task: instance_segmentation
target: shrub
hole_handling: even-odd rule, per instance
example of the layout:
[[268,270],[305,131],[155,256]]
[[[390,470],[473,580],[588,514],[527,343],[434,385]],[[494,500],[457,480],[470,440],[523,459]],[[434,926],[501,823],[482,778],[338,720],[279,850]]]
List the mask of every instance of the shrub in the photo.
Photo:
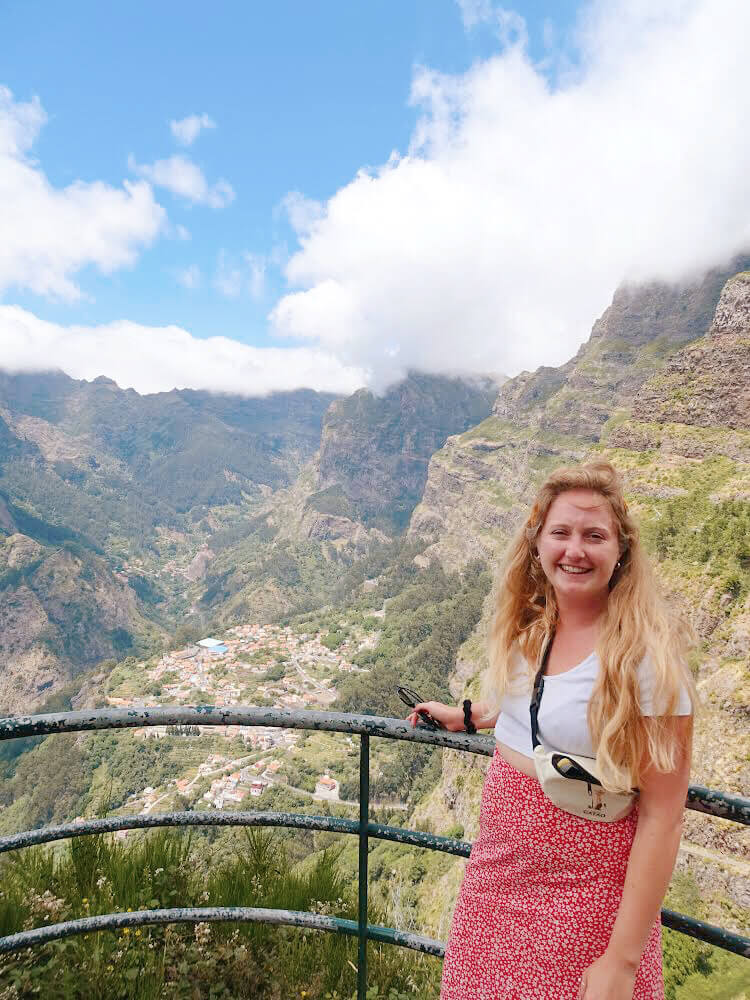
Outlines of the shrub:
[[[256,906],[318,912],[356,920],[356,897],[338,869],[338,849],[324,850],[298,869],[292,866],[281,839],[268,831],[249,830],[235,840],[235,849],[217,862],[210,849],[194,851],[191,836],[169,831],[132,836],[125,844],[104,836],[74,838],[60,855],[39,847],[5,856],[0,863],[0,934],[10,934],[31,925],[109,912],[179,906]],[[15,997],[42,996],[49,1000],[108,1000],[114,996],[156,1000],[166,995],[184,1000],[202,996],[223,1000],[287,1000],[305,993],[312,1000],[333,996],[350,997],[355,991],[356,940],[332,933],[249,923],[153,926],[77,936],[0,957],[0,978],[15,989]],[[423,996],[434,996],[440,968],[435,959],[416,958],[392,946],[369,945],[369,978],[373,997],[411,996],[424,984]],[[373,912],[370,919],[380,923],[383,915]]]

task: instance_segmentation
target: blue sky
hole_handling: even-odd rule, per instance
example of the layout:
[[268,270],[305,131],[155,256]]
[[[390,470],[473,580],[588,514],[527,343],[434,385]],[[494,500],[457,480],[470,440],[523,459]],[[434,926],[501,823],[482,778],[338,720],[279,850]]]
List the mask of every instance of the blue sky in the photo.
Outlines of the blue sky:
[[[267,268],[265,293],[255,299],[247,292],[229,298],[212,285],[222,250],[227,269],[240,267],[243,252],[267,256],[276,248],[294,248],[295,237],[279,207],[287,192],[298,191],[313,199],[327,199],[364,165],[384,163],[393,149],[406,150],[417,112],[408,103],[414,64],[425,64],[449,73],[460,72],[498,47],[486,25],[465,30],[458,4],[451,0],[380,0],[376,2],[276,0],[271,3],[223,2],[209,8],[205,3],[140,0],[123,5],[77,0],[67,5],[16,0],[5,7],[2,50],[3,82],[20,101],[38,95],[49,117],[34,151],[52,183],[62,187],[78,179],[119,184],[128,173],[128,156],[147,163],[182,151],[171,134],[168,121],[206,112],[217,126],[202,133],[189,151],[208,179],[226,178],[237,196],[227,209],[209,209],[166,194],[162,198],[171,221],[189,229],[191,240],[161,240],[143,255],[135,268],[112,276],[82,275],[80,284],[92,301],[63,304],[16,292],[5,297],[57,322],[101,323],[123,317],[148,325],[178,323],[201,337],[220,333],[256,344],[268,343],[266,313],[284,286],[283,276],[272,265]],[[543,23],[573,10],[572,3],[524,3],[532,46],[541,52]],[[200,267],[201,286],[189,290],[177,284],[175,272]]]
[[[108,328],[107,336],[125,338],[122,322],[138,325],[143,345],[151,330],[172,325],[198,339],[224,336],[252,346],[326,351],[357,380],[377,385],[398,374],[400,365],[450,368],[451,336],[466,313],[478,337],[466,370],[509,370],[553,359],[546,345],[562,338],[566,351],[578,344],[621,278],[639,275],[638,248],[612,262],[577,309],[562,301],[563,327],[537,311],[531,289],[541,221],[529,219],[528,286],[510,311],[532,326],[534,352],[519,349],[519,335],[488,299],[491,277],[464,302],[460,260],[419,273],[428,252],[444,238],[447,256],[458,242],[449,217],[475,182],[466,167],[458,181],[456,163],[470,149],[472,165],[481,164],[496,137],[498,170],[478,167],[477,184],[489,184],[485,204],[496,204],[501,245],[509,248],[523,226],[511,211],[526,198],[539,203],[533,188],[519,192],[517,175],[503,189],[503,155],[539,143],[524,174],[545,190],[561,159],[570,175],[581,174],[581,163],[558,145],[570,134],[572,147],[583,148],[574,123],[598,100],[586,138],[617,107],[629,73],[657,72],[659,44],[691,58],[702,7],[700,0],[655,0],[645,15],[640,1],[610,0],[608,14],[603,3],[525,2],[505,11],[488,0],[406,0],[237,3],[160,2],[43,4],[34,0],[12,0],[3,6],[0,84],[10,90],[4,109],[12,124],[23,119],[24,141],[11,155],[58,194],[81,181],[88,201],[66,231],[23,245],[21,231],[51,225],[33,200],[13,218],[14,239],[22,241],[5,279],[0,265],[0,304],[60,327]],[[416,166],[441,169],[442,180],[402,234],[398,230],[432,180],[426,172],[398,205],[384,192],[406,182]],[[449,285],[445,307],[454,325],[439,332],[419,296],[419,287]],[[104,184],[113,200],[124,184],[138,184],[143,206],[112,205],[114,238],[93,185]],[[480,274],[499,249],[479,226],[461,256]],[[189,143],[178,141],[169,124],[204,115],[209,124]],[[379,276],[379,265],[415,235],[413,248],[394,274]],[[745,233],[733,230],[711,242],[709,257],[736,246]],[[175,193],[162,183],[167,166],[189,183],[191,193]],[[669,140],[667,171],[681,158],[686,129]],[[532,138],[510,126],[521,114],[540,123]],[[391,219],[388,239],[366,227],[362,219]],[[568,207],[549,229],[573,229],[577,212]],[[380,297],[408,318],[402,331],[389,308],[374,317]],[[428,233],[436,215],[442,227],[424,248],[415,233]],[[351,274],[350,263],[366,246],[372,258]],[[70,250],[83,232],[89,241],[78,256]],[[504,350],[485,350],[481,337],[505,344]],[[581,102],[573,115],[555,95]],[[289,194],[297,192],[299,215],[291,216]],[[137,384],[113,362],[113,377]],[[696,263],[677,259],[668,276]],[[743,5],[717,0],[734,17]],[[593,182],[592,202],[607,195]],[[513,252],[516,260],[528,255],[522,244]],[[414,348],[406,342],[423,323]],[[592,41],[577,43],[587,25]],[[559,255],[559,245],[551,241],[550,260]],[[621,131],[640,127],[630,118]],[[375,201],[360,201],[366,188]],[[477,211],[466,203],[468,221]]]

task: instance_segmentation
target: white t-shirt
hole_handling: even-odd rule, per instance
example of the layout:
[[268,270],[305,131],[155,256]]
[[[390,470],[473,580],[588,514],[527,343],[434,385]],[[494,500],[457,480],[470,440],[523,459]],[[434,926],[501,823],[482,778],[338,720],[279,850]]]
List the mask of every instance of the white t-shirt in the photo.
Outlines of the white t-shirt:
[[[585,660],[563,673],[545,677],[538,719],[539,736],[546,749],[591,757],[595,756],[587,721],[587,708],[599,670],[599,659],[596,652],[592,652]],[[530,716],[531,682],[522,694],[505,693],[502,701],[494,732],[497,740],[526,756],[533,757]],[[654,677],[650,659],[647,654],[638,667],[641,712],[645,716],[660,714],[654,711],[653,702]],[[515,679],[528,677],[529,669],[523,656],[517,650],[512,678],[511,691],[520,691],[524,685]],[[682,684],[676,715],[688,715],[693,712],[688,689]]]

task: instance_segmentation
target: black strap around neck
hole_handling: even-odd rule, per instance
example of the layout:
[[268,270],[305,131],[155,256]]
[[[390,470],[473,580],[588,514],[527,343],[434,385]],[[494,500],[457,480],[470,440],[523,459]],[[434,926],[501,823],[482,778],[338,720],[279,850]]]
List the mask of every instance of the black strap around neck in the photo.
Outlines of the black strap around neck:
[[542,744],[538,737],[538,713],[544,686],[544,674],[552,645],[553,635],[549,635],[545,637],[540,656],[540,664],[535,678],[531,703],[530,708],[531,726],[532,748]]

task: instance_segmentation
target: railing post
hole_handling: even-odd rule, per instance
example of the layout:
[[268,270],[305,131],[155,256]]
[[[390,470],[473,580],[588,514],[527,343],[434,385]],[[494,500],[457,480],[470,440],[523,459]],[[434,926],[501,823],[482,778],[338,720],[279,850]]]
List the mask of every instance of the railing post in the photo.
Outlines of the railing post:
[[367,938],[368,916],[368,834],[369,812],[369,736],[362,733],[360,745],[359,834],[358,913],[358,958],[357,981],[357,1000],[366,1000],[367,980]]

